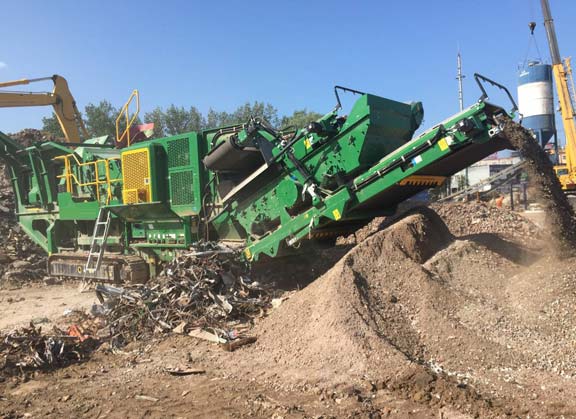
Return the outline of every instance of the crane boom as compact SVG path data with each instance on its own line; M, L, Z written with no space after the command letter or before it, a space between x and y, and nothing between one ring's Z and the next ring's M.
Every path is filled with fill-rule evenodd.
M27 85L31 83L49 80L53 81L54 87L52 92L22 92L0 91L0 107L21 107L44 106L52 105L60 126L68 143L79 143L84 139L89 137L80 113L76 105L76 103L69 89L66 79L58 75L50 77L31 79L23 79L0 83L1 88L23 85Z
M553 20L551 16L550 6L548 0L541 0L541 4L543 12L544 22L550 50L552 61L554 65L562 63L561 58L559 51L558 43Z
M566 138L565 155L566 153L566 167L558 166L556 170L563 188L566 191L576 191L576 127L574 119L574 108L568 82L568 76L571 72L569 59L564 63L561 58L555 29L548 0L541 0L541 5L543 13L544 21L552 62L552 67L558 95L563 125Z

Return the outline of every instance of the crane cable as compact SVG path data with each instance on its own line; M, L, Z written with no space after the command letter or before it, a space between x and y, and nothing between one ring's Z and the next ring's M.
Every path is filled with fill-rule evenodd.
M525 56L523 63L523 68L526 68L528 64L532 45L533 43L536 50L538 60L543 63L542 57L534 31L536 27L534 8L534 0L529 1L530 9L530 18L531 20L528 25L530 30L530 35L528 40L528 44Z

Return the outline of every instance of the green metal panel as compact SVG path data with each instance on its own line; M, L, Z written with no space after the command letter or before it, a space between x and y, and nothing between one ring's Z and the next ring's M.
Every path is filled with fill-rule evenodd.
M182 217L189 216L195 216L199 214L201 202L201 190L204 170L200 158L200 149L199 136L195 133L189 133L184 136L178 136L167 140L167 149L168 155L170 203L172 210Z
M94 220L97 218L100 205L99 201L85 199L87 200L78 201L73 199L70 193L66 192L62 192L58 194L58 203L60 210L60 214L59 218L62 220Z
M171 205L174 206L183 206L181 205L189 206L190 212L197 211L197 206L195 205L194 188L194 172L190 169L185 169L181 171L170 171L170 185Z
M181 137L183 138L178 138L168 141L167 151L168 159L168 168L170 169L190 165L190 139L187 137Z

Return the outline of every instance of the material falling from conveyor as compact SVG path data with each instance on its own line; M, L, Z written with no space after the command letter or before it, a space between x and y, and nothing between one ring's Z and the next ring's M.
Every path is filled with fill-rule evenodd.
M562 189L549 158L528 130L508 118L502 118L500 126L502 131L502 135L526 160L526 169L533 185L535 186L544 202L546 213L549 218L551 232L558 242L559 255L566 256L573 254L576 248L576 222L574 218L574 212Z

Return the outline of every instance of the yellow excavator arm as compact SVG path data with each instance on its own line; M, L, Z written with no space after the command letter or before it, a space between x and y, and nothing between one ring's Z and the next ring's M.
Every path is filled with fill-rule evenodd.
M68 143L79 143L88 138L88 134L75 101L69 89L66 79L58 75L50 77L31 79L23 79L0 83L0 89L14 86L27 85L34 82L52 80L54 84L54 88L52 92L22 92L4 91L0 90L0 107L20 107L43 106L52 105L58 121Z

